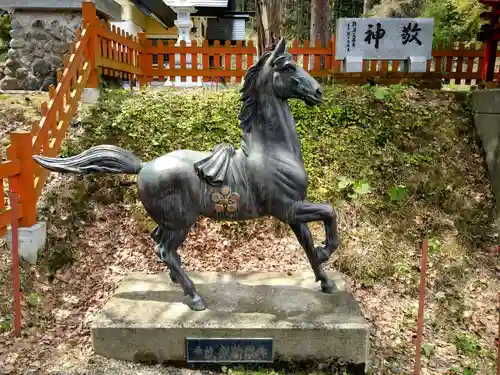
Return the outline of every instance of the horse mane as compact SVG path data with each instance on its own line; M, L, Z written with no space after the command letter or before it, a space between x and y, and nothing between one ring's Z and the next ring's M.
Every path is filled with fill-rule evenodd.
M256 86L258 75L262 67L272 53L272 51L268 51L263 54L256 63L248 69L244 79L244 83L242 89L240 90L241 94L240 100L243 102L238 118L240 121L240 126L243 132L243 136L251 132L252 128L252 121L257 111L256 93L257 94Z

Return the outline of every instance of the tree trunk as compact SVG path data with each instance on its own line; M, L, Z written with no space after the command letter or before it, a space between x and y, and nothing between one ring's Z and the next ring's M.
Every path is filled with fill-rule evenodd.
M363 17L368 17L368 13L372 10L374 4L374 0L364 0L363 13Z
M311 12L310 35L310 39L311 45L322 46L326 46L331 37L329 21L330 17L330 5L329 0L311 0ZM321 56L320 61L321 68L324 68L325 62L325 56ZM314 64L314 56L311 56L310 64ZM310 65L311 70L314 65Z
M257 45L258 49L258 56L262 55L266 48L277 42L284 33L284 5L283 0L256 0L256 10L257 32L258 41Z

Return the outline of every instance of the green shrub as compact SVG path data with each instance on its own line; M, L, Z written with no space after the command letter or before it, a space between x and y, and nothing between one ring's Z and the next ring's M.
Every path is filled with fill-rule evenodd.
M0 55L2 55L6 53L8 49L8 43L11 39L10 34L11 28L12 30L11 23L11 15L9 14L3 14L5 15L0 15Z
M486 7L477 1L463 0L426 0L423 12L420 16L434 18L435 23L434 36L433 40L435 47L439 41L449 45L449 42L470 42L475 41L481 25L484 21L479 16L482 11L487 11Z
M309 198L314 201L327 200L338 206L345 204L357 206L369 220L379 225L391 225L390 233L404 233L405 239L418 239L424 233L434 233L453 224L469 247L488 240L493 220L492 199L480 149L473 137L473 126L467 103L457 101L453 94L401 86L381 87L332 86L325 89L325 103L320 106L308 107L298 100L290 100L310 181ZM237 118L240 105L237 91L180 93L171 91L131 93L121 90L108 90L96 105L89 108L82 121L86 136L67 144L65 155L74 154L95 144L112 143L131 150L145 161L177 149L209 150L219 142L230 142L239 147L241 133Z

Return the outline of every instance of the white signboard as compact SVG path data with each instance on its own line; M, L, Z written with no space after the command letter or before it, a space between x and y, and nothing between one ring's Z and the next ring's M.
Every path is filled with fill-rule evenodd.
M432 43L434 27L434 18L340 18L337 23L336 46L336 59L342 60L348 57L361 57L367 60L382 60L386 59L395 60L405 60L412 56L424 57L430 60L432 52Z

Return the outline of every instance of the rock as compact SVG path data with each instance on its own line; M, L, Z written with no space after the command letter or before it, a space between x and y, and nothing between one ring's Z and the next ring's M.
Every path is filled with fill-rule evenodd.
M65 28L65 32L66 40L69 42L73 41L76 37L76 35L75 31L69 28Z
M17 29L21 29L22 27L22 26L19 22L19 21L14 18L14 19L11 20L11 25L12 29L13 29L17 31Z
M33 38L36 40L41 41L45 41L49 40L49 37L44 31L38 30L33 34Z
M42 20L36 20L32 23L32 27L35 28L44 28L45 24L46 23Z
M51 84L52 85L55 87L57 85L57 81L56 78L51 75L46 77L45 78L41 86L41 90L44 91L48 91Z
M35 49L33 53L34 56L39 58L43 58L45 54L45 51L42 49Z
M60 57L56 56L53 55L48 58L48 61L52 68L55 70L63 66L63 61Z
M5 64L10 70L15 72L20 66L20 62L18 60L14 59L8 59Z
M27 68L19 68L15 73L16 78L20 80L22 80L28 76L30 72L29 71Z
M16 72L16 78L21 80L25 78L29 75L29 73L28 69L24 68L19 68Z
M12 71L7 67L6 66L3 70L3 72L6 76L13 77L14 77L15 73Z
M63 27L58 27L51 30L46 30L48 34L52 36L56 41L61 41L65 40L64 34L63 31Z
M29 53L24 55L20 58L21 65L22 64L28 66L33 62L34 58L33 54Z
M17 59L19 56L19 52L17 50L13 49L9 49L7 54L9 58L13 59Z
M32 71L35 76L38 77L47 75L50 71L50 64L45 60L41 59L38 59L33 63L32 67Z
M40 80L36 77L32 75L28 75L22 83L21 86L23 89L32 91L39 90L41 85Z
M46 52L50 52L52 50L53 46L53 41L51 40L46 43L45 43L43 48Z
M30 53L35 49L36 45L36 43L32 42L28 42L25 47L21 50L21 55L28 53Z
M10 47L13 48L17 49L19 48L23 48L26 44L23 40L19 39L12 39L10 42Z
M68 44L59 42L55 42L53 45L53 52L59 54L64 54L68 52L69 51L69 47Z
M14 29L10 31L9 34L10 35L12 39L17 39L21 40L26 39L26 37L21 29L15 30Z
M14 90L18 89L18 82L16 78L12 77L4 77L4 78L0 80L0 89L3 90Z

